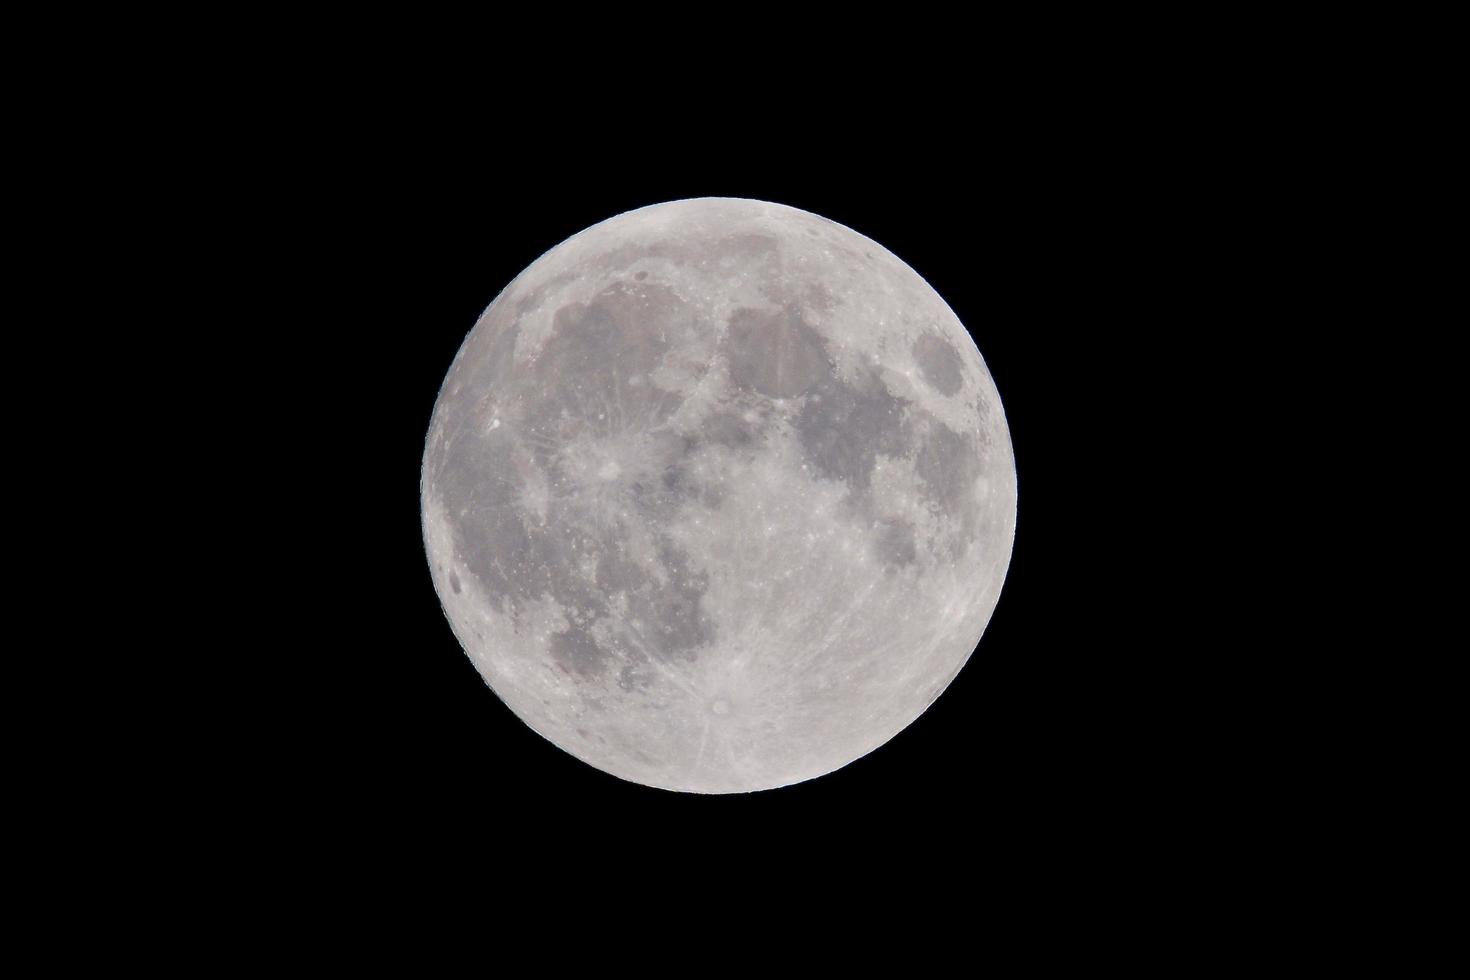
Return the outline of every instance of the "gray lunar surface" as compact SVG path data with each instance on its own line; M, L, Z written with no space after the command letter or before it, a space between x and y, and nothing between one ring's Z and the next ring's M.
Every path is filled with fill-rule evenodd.
M531 728L577 758L626 780L677 791L727 793L779 787L829 773L881 745L919 716L949 684L975 648L998 599L1011 552L1016 510L1015 463L1000 398L972 338L936 291L894 254L842 225L790 207L743 199L694 199L642 208L590 227L546 253L503 290L471 330L442 385L427 438L421 480L423 532L433 580L452 628L488 685Z

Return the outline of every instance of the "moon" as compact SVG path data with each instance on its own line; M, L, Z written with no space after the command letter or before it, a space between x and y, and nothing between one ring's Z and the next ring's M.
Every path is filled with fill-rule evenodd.
M593 225L544 254L499 294L470 331L447 374L433 412L421 472L422 527L433 582L453 631L489 687L528 726L576 758L627 781L687 793L734 793L776 788L824 775L874 750L912 722L944 691L975 649L997 602L1011 555L1017 504L1014 456L999 393L969 332L938 294L897 256L853 230L808 212L756 200L704 198L648 206Z

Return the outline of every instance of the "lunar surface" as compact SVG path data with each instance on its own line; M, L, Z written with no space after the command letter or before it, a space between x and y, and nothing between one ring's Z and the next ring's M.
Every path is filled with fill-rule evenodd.
M829 773L880 746L920 715L950 683L975 648L997 602L1013 544L1017 476L999 394L970 335L938 294L897 256L842 225L787 206L741 199L695 199L642 208L588 228L546 253L503 290L469 333L440 389L420 474L423 530L434 583L454 632L488 685L531 728L577 758L625 780L682 792L726 793L769 789Z

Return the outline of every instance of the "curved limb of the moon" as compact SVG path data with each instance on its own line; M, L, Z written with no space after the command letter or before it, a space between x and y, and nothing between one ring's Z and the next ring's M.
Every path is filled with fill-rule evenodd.
M1009 435L998 393L970 335L939 296L910 267L869 239L815 215L765 202L703 198L644 208L589 228L541 257L498 296L469 334L441 389L427 440L422 473L423 524L433 579L455 633L494 692L532 728L581 760L626 779L679 791L738 792L781 786L829 772L879 746L924 711L963 666L991 616L1008 564L1015 520L1016 479Z

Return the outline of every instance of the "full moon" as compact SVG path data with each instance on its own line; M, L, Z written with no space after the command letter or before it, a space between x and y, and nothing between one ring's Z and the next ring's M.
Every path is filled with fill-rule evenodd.
M625 213L580 232L540 257L499 294L470 331L442 384L426 441L421 477L422 525L433 581L452 629L488 686L529 727L578 759L628 781L687 793L732 793L775 788L827 774L879 747L913 721L942 693L973 652L998 600L1012 549L1016 507L1015 462L1000 397L969 331L920 275L873 240L812 213L755 200L712 198L670 202Z

